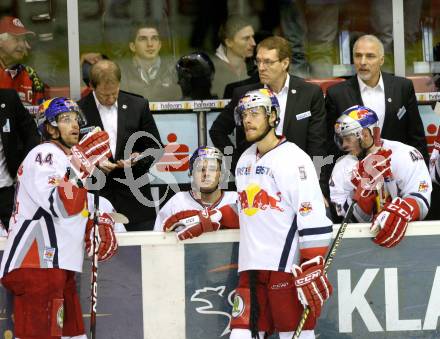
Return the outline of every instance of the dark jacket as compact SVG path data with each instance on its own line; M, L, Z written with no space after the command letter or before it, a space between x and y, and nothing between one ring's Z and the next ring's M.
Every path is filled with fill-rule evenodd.
M429 158L424 129L422 121L419 112L417 102L413 85L411 80L382 72L382 76L385 90L385 115L384 124L381 132L381 136L386 139L398 141L414 147L420 151L427 162ZM334 141L334 125L340 114L348 108L355 105L363 105L357 75L343 82L329 88L326 97L327 124L328 132L328 142L330 147L329 154L334 154L338 152Z
M326 123L324 105L324 98L321 90L319 86L305 82L303 79L290 75L289 87L283 129L283 134L289 141L293 142L303 150L310 156L325 156L326 152ZM214 145L218 148L223 151L226 146L233 146L229 135L236 129L236 148L233 153L232 170L235 170L235 166L240 156L250 145L245 139L244 131L242 126L236 126L234 118L234 110L240 98L248 91L262 88L264 84L259 83L236 88L233 93L233 96L231 101L217 118L214 122L209 132Z
M35 121L26 108L22 104L16 91L11 89L0 89L0 135L7 167L9 173L12 178L16 177L17 171L19 166L29 151L34 147L40 143L40 136Z
M110 160L114 162L118 160L127 159L130 154L134 152L141 153L148 149L161 150L160 152L153 150L154 156L145 158L132 167L134 180L144 175L148 172L154 161L158 160L162 154L162 145L157 127L150 111L148 101L140 96L121 91L120 90L118 98L118 111L116 153ZM153 205L147 206L137 199L133 192L138 189L131 189L124 184L114 179L126 179L124 169L115 169L107 175L105 186L100 193L105 197L110 200L117 211L126 215L132 224L155 219L155 209ZM88 126L98 126L104 130L103 124L96 105L93 92L78 102L79 105L86 117ZM124 150L130 137L134 132L148 132L154 139L145 136L141 137L135 142L132 150L127 150L127 155L124 155ZM147 177L139 189L145 198L152 202L150 187Z

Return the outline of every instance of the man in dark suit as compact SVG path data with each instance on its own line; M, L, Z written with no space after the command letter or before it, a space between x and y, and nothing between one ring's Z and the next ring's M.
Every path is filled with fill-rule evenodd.
M13 208L15 191L14 184L18 169L20 164L29 151L34 147L40 143L40 137L36 125L32 117L23 105L16 91L11 89L0 89L0 219L4 226L8 227Z
M147 101L143 97L120 91L119 86L121 78L121 71L117 64L109 60L101 60L92 66L90 73L90 83L93 90L89 95L79 101L79 105L86 117L89 127L99 127L109 133L112 158L99 166L106 175L105 187L101 189L101 194L111 201L117 211L126 215L131 222L125 226L128 231L152 230L156 214L149 184L147 179L139 189L117 179L130 179L125 175L125 171L132 171L134 179L138 178L148 172L154 161L161 157L162 151L162 145L158 131ZM135 157L146 150L150 150L149 154L153 155L137 161ZM140 137L134 138L134 144L130 145L130 137L137 132L141 132Z
M381 129L381 136L386 139L398 141L414 147L420 151L427 162L429 160L424 130L418 109L413 83L408 79L381 72L381 67L384 62L384 51L382 43L378 38L372 35L364 35L355 42L353 49L353 57L357 75L343 82L329 88L326 96L327 126L329 133L328 139L331 149L328 154L338 154L336 147L333 141L334 127L337 118L348 108L355 105L362 105L370 108L377 112Z
M233 154L232 168L234 172L237 160L246 148L250 146L244 136L243 128L236 125L234 118L234 110L241 96L251 90L267 87L273 91L279 101L281 110L280 123L277 128L277 134L283 134L288 140L296 144L313 158L315 156L326 156L326 125L323 94L319 86L308 83L303 80L288 73L291 56L291 50L287 41L283 38L275 36L264 39L258 44L256 60L260 82L234 89L232 99L215 121L210 130L210 136L215 146L224 152L226 146L234 146L229 136L236 128L236 147Z
M378 114L382 138L398 141L412 146L418 150L428 163L429 158L423 124L419 112L413 84L409 79L392 75L381 71L381 67L384 63L384 48L382 43L375 35L363 35L353 45L353 55L355 68L357 74L346 81L333 86L328 89L326 99L328 138L328 154L335 155L333 165L342 154L334 142L334 126L337 118L348 108L355 105L362 105L371 108ZM434 188L432 195L432 207L440 200L439 188ZM426 219L440 219L440 213L435 214L435 210L431 209ZM330 177L332 166L327 166L323 170L324 179Z

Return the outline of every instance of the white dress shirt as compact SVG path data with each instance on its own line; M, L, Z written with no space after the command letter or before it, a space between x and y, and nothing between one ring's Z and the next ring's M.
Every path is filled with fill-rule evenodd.
M284 85L278 93L273 92L277 98L278 102L280 106L280 120L278 125L276 129L276 134L278 135L282 135L283 133L283 129L284 121L286 106L289 87L290 77L288 73L287 72L287 76ZM263 87L267 88L267 84Z
M375 87L371 87L367 85L361 80L359 76L357 76L358 81L361 95L364 106L369 108L373 110L377 115L379 119L379 127L382 129L384 123L385 115L385 93L383 79L381 73L379 80Z
M0 137L0 188L11 186L12 186L14 182L8 171L7 167L6 160L3 148L2 140Z
M93 92L94 99L103 124L104 129L109 135L110 148L112 153L113 157L115 157L116 153L117 131L118 111L118 105L117 101L111 106L105 106L101 104L96 97L95 92Z

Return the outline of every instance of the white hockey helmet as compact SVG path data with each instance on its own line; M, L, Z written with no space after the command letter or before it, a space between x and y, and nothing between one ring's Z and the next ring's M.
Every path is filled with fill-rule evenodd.
M265 110L267 115L269 116L273 109L276 113L276 125L278 124L280 115L280 106L276 97L274 93L270 89L266 88L260 88L262 89L253 90L245 93L240 99L234 111L235 120L237 125L242 125L242 115L245 110L258 107L263 107Z
M364 106L356 105L345 110L337 120L334 127L335 129L335 141L339 148L342 149L342 138L346 136L353 135L360 140L361 138L361 133L364 128L368 128L374 136L373 128L378 126L378 117L376 113L372 110Z

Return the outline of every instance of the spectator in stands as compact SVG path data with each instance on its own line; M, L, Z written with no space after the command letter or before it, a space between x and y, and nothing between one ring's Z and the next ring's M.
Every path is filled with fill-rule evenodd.
M129 48L133 57L120 63L122 75L121 89L130 92L141 95L153 101L176 100L180 98L180 90L177 84L177 80L173 63L160 56L160 52L162 44L158 27L152 24L145 24L135 28L129 42Z
M148 172L154 160L161 158L161 152L151 153L154 149L163 149L155 122L149 109L148 101L140 96L131 94L120 90L121 72L117 64L109 60L101 60L93 65L90 71L90 82L93 92L79 101L79 105L86 117L89 127L93 128L98 126L109 133L112 158L99 166L106 175L106 184L101 190L101 195L107 198L113 205L117 211L122 213L128 217L130 221L125 228L130 231L152 230L155 219L155 210L148 182L139 188L131 186L127 187L128 183L122 183L117 179L127 180L127 171L131 170L134 179L138 178ZM127 143L132 134L137 132L148 133L148 137L144 135L136 138L132 149ZM148 149L150 156L137 161L136 156ZM138 194L142 194L142 198L138 198ZM145 199L150 202L145 204Z
M81 69L83 82L88 87L83 88L81 92L81 98L85 97L86 96L94 90L90 87L90 70L93 64L97 63L98 61L106 59L110 59L105 55L97 52L88 52L90 53L85 53L81 54L80 59Z
M419 0L403 0L403 9L405 49L402 53L405 53L405 58L408 69L412 69L414 61L420 60L421 54L421 18L423 7L427 5L427 1ZM374 32L384 45L384 52L387 57L383 69L392 72L393 68L392 58L393 52L393 15L383 15L383 13L392 13L392 0L371 0L371 10L370 19Z
M192 100L215 99L218 97L211 94L212 81L215 73L215 69L212 61L207 54L200 52L193 52L180 58L177 63L176 67L178 78L178 83L181 87L183 100Z
M260 79L260 83L239 87L234 90L232 100L214 122L210 130L210 136L215 146L224 152L226 146L234 146L229 136L236 129L236 147L233 154L232 173L234 173L237 160L245 149L251 145L245 140L243 126L237 126L234 117L234 110L240 97L248 91L265 87L272 90L280 103L280 122L276 129L277 134L286 136L287 140L293 142L303 150L311 157L318 156L326 156L326 125L323 94L319 86L308 83L301 79L288 73L291 56L291 49L287 40L281 37L275 36L264 39L258 44L256 60ZM327 183L323 182L323 188L327 187Z
M338 30L339 2L342 0L307 0L303 1L291 0L281 0L280 21L283 32L290 44L292 49L292 64L294 74L303 77L310 77L308 76L323 78L333 76L333 52L335 47Z
M375 35L363 35L353 45L353 56L355 68L357 74L346 81L335 85L329 88L326 97L327 123L329 134L328 142L331 147L330 154L338 154L336 145L333 141L334 131L332 127L341 113L351 106L358 105L363 105L372 109L378 114L381 131L381 136L386 139L398 141L414 147L421 153L427 162L429 158L423 125L419 112L413 84L410 80L380 71L384 61L384 50L382 42Z
M10 16L5 16L0 19L0 87L15 89L18 93L21 101L26 105L36 105L42 102L45 97L45 85L38 76L34 69L21 63L28 54L31 48L27 40L28 36L36 35L35 33L25 28L21 21L17 18Z
M22 104L16 91L11 89L0 89L0 120L1 124L0 128L0 220L7 229L13 208L15 190L14 185L19 166L29 151L35 146L39 144L40 140L36 125L32 117Z
M256 45L254 38L254 30L249 21L239 15L234 15L229 17L220 29L219 34L221 42L216 51L216 56L214 62L216 73L213 84L213 93L222 98L227 84L248 78L248 68L246 60L253 57L254 50Z

